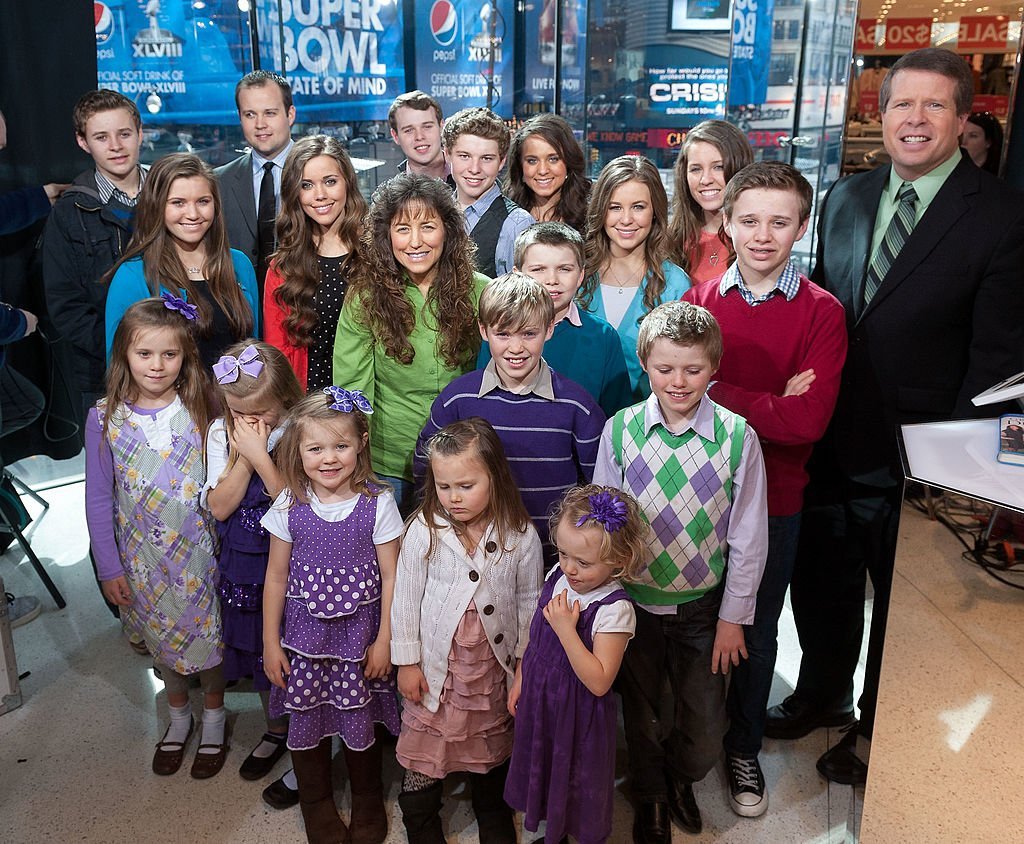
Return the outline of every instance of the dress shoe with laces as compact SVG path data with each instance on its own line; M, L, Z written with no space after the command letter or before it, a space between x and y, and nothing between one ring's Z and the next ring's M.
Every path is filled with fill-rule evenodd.
M791 694L781 703L768 709L764 735L769 738L790 740L801 738L819 727L843 727L855 722L855 717L852 709L832 710L823 711L795 694Z
M700 811L695 798L692 783L677 783L668 777L668 801L669 809L672 819L686 832L697 834L702 831L702 820Z
M858 743L859 734L855 723L837 744L818 759L816 767L820 774L832 782L845 785L862 786L866 784L868 769L868 758L870 747L870 740L864 739L859 748Z
M635 808L633 828L633 844L671 844L671 826L667 804L661 801L653 803L641 803Z

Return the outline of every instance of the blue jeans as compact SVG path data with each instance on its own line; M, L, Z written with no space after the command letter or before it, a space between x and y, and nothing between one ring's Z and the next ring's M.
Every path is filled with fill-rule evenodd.
M727 708L731 723L724 741L726 753L755 757L761 749L768 701L771 689L778 649L778 623L792 575L800 532L801 514L791 516L769 517L769 535L766 567L758 590L754 623L743 626L748 658L732 669Z

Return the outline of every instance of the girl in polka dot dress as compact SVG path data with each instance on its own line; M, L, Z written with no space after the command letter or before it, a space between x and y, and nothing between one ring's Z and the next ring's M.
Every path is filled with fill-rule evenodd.
M379 844L388 833L381 778L381 730L399 733L399 716L390 656L390 611L402 522L392 494L372 474L367 417L373 410L361 393L331 386L300 401L288 416L288 425L275 454L285 488L261 522L272 536L264 592L263 667L272 684L271 715L289 713L288 743L298 784L299 801L309 841ZM332 739L336 735L342 738L352 792L351 837L334 804L332 776Z
M402 545L394 600L392 658L399 667L398 686L404 698L402 731L395 754L405 770L399 801L410 844L440 844L444 839L440 817L444 777L454 771L468 772L480 844L516 844L512 811L502 797L512 744L512 719L507 709L507 692L527 643L529 625L540 593L541 543L520 498L497 434L488 422L476 417L447 425L427 443L428 464L422 506L409 524Z

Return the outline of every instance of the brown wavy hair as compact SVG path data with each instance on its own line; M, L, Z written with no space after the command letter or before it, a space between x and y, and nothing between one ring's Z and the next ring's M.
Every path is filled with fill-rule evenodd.
M123 406L138 399L138 389L131 372L128 357L132 343L140 331L169 329L181 346L182 362L175 389L188 413L200 432L205 433L211 418L209 383L206 370L200 359L193 332L195 324L176 311L168 309L161 298L149 298L134 303L126 310L115 331L106 376L106 394L104 401L103 437L107 438L111 424L120 427L124 422Z
M585 277L576 297L588 310L598 286L600 272L609 264L611 257L610 241L605 230L605 221L613 192L627 182L636 181L646 186L650 194L653 214L650 232L643 244L647 278L644 290L643 303L647 311L656 307L665 288L666 281L662 264L668 257L667 229L668 221L668 205L667 196L657 169L648 158L632 155L625 155L614 159L605 166L594 186L588 211L585 250Z
M388 356L403 364L412 363L414 352L409 336L415 327L417 316L405 292L408 280L404 269L396 260L391 240L392 221L431 211L440 218L444 232L444 242L435 277L426 297L426 306L437 328L436 353L451 368L462 366L475 357L480 343L473 298L475 246L465 231L463 215L450 188L442 181L421 174L403 173L383 184L374 195L361 238L360 259L350 286L350 295L357 296L362 308L361 319Z
M674 168L674 195L672 203L672 217L668 232L671 260L688 272L690 268L690 256L698 246L704 224L704 211L690 193L687 178L687 154L697 142L710 144L721 153L726 186L740 169L753 162L753 152L746 136L738 127L721 120L707 120L701 122L687 133L679 152ZM727 250L726 266L732 262L735 253L730 239L721 225L717 236Z
M388 487L373 473L368 420L365 414L355 408L349 413L332 409L333 399L322 390L310 394L293 406L287 418L287 427L274 452L275 462L280 472L285 488L289 490L289 508L297 503L309 504L310 480L303 469L301 445L309 424L319 424L342 436L352 436L366 443L358 456L355 469L350 482L353 489L361 494L375 496Z
M215 383L215 387L220 395L225 427L230 444L234 434L235 421L225 397L270 404L280 407L283 416L304 397L304 393L292 368L284 354L277 348L267 343L250 338L227 348L223 354L238 358L250 345L257 349L263 368L257 376L253 377L240 371L236 380L228 383ZM231 447L225 474L235 465L239 454Z
M495 526L498 542L504 550L511 550L513 536L526 530L530 519L510 470L501 441L489 422L480 417L472 417L449 424L436 433L426 444L427 465L423 489L423 502L406 523L411 524L420 513L431 534L427 557L432 556L437 530L450 526L461 536L465 526L451 518L441 503L435 487L433 461L472 452L485 467L490 483L490 497L486 513Z
M172 153L158 160L150 169L140 192L136 209L134 233L122 258L105 277L107 284L123 263L142 256L144 277L151 296L160 296L161 287L185 298L199 309L195 327L199 336L206 339L212 331L212 309L189 278L166 227L165 210L173 183L179 179L202 178L207 181L214 204L213 220L204 238L207 256L204 271L211 295L224 312L236 340L240 340L252 334L255 317L236 277L227 235L218 183L208 165L195 155L188 153Z
M558 530L565 520L575 525L583 519L581 528L594 527L602 532L600 562L612 568L611 577L623 580L632 580L645 568L647 557L647 544L648 526L643 518L638 504L632 495L614 487L591 484L571 488L555 506L549 518L549 533L552 543L557 547ZM592 517L593 506L589 498L601 494L610 495L622 502L626 507L625 520L621 527L611 532L600 522Z
M585 161L583 152L572 132L572 128L565 119L555 114L546 113L533 116L513 135L509 149L507 173L503 185L503 193L529 212L538 204L532 190L526 185L523 175L522 159L525 142L531 137L536 135L553 147L566 167L566 179L560 190L560 194L554 209L556 221L564 222L582 233L586 221L587 203L591 189L591 180L585 176Z
M344 180L346 192L345 208L334 225L348 253L346 264L353 260L367 209L367 205L359 190L356 174L346 151L336 139L323 135L303 137L296 141L284 164L281 185L281 207L276 222L277 250L272 260L283 281L274 294L275 299L287 312L283 327L291 344L307 348L312 342L312 330L318 319L314 299L320 280L318 260L319 226L302 210L301 189L305 165L317 156L328 156L336 162Z

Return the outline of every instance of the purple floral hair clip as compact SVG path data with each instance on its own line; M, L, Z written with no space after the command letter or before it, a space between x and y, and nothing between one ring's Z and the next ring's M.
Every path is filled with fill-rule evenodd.
M624 527L628 519L628 509L625 501L613 494L605 491L589 496L590 512L579 518L576 523L577 528L583 527L586 522L591 521L598 522L608 533L613 533Z
M166 292L160 295L165 308L169 310L178 312L186 319L190 321L196 320L198 316L198 310L197 306L189 303L181 298Z
M350 390L332 385L324 388L323 393L333 398L333 403L329 405L331 409L342 412L349 413L356 409L368 415L373 413L372 406L360 390Z
M253 378L257 378L264 368L258 349L251 344L243 350L238 357L223 355L212 367L213 373L218 384L225 384L237 382L241 372Z

